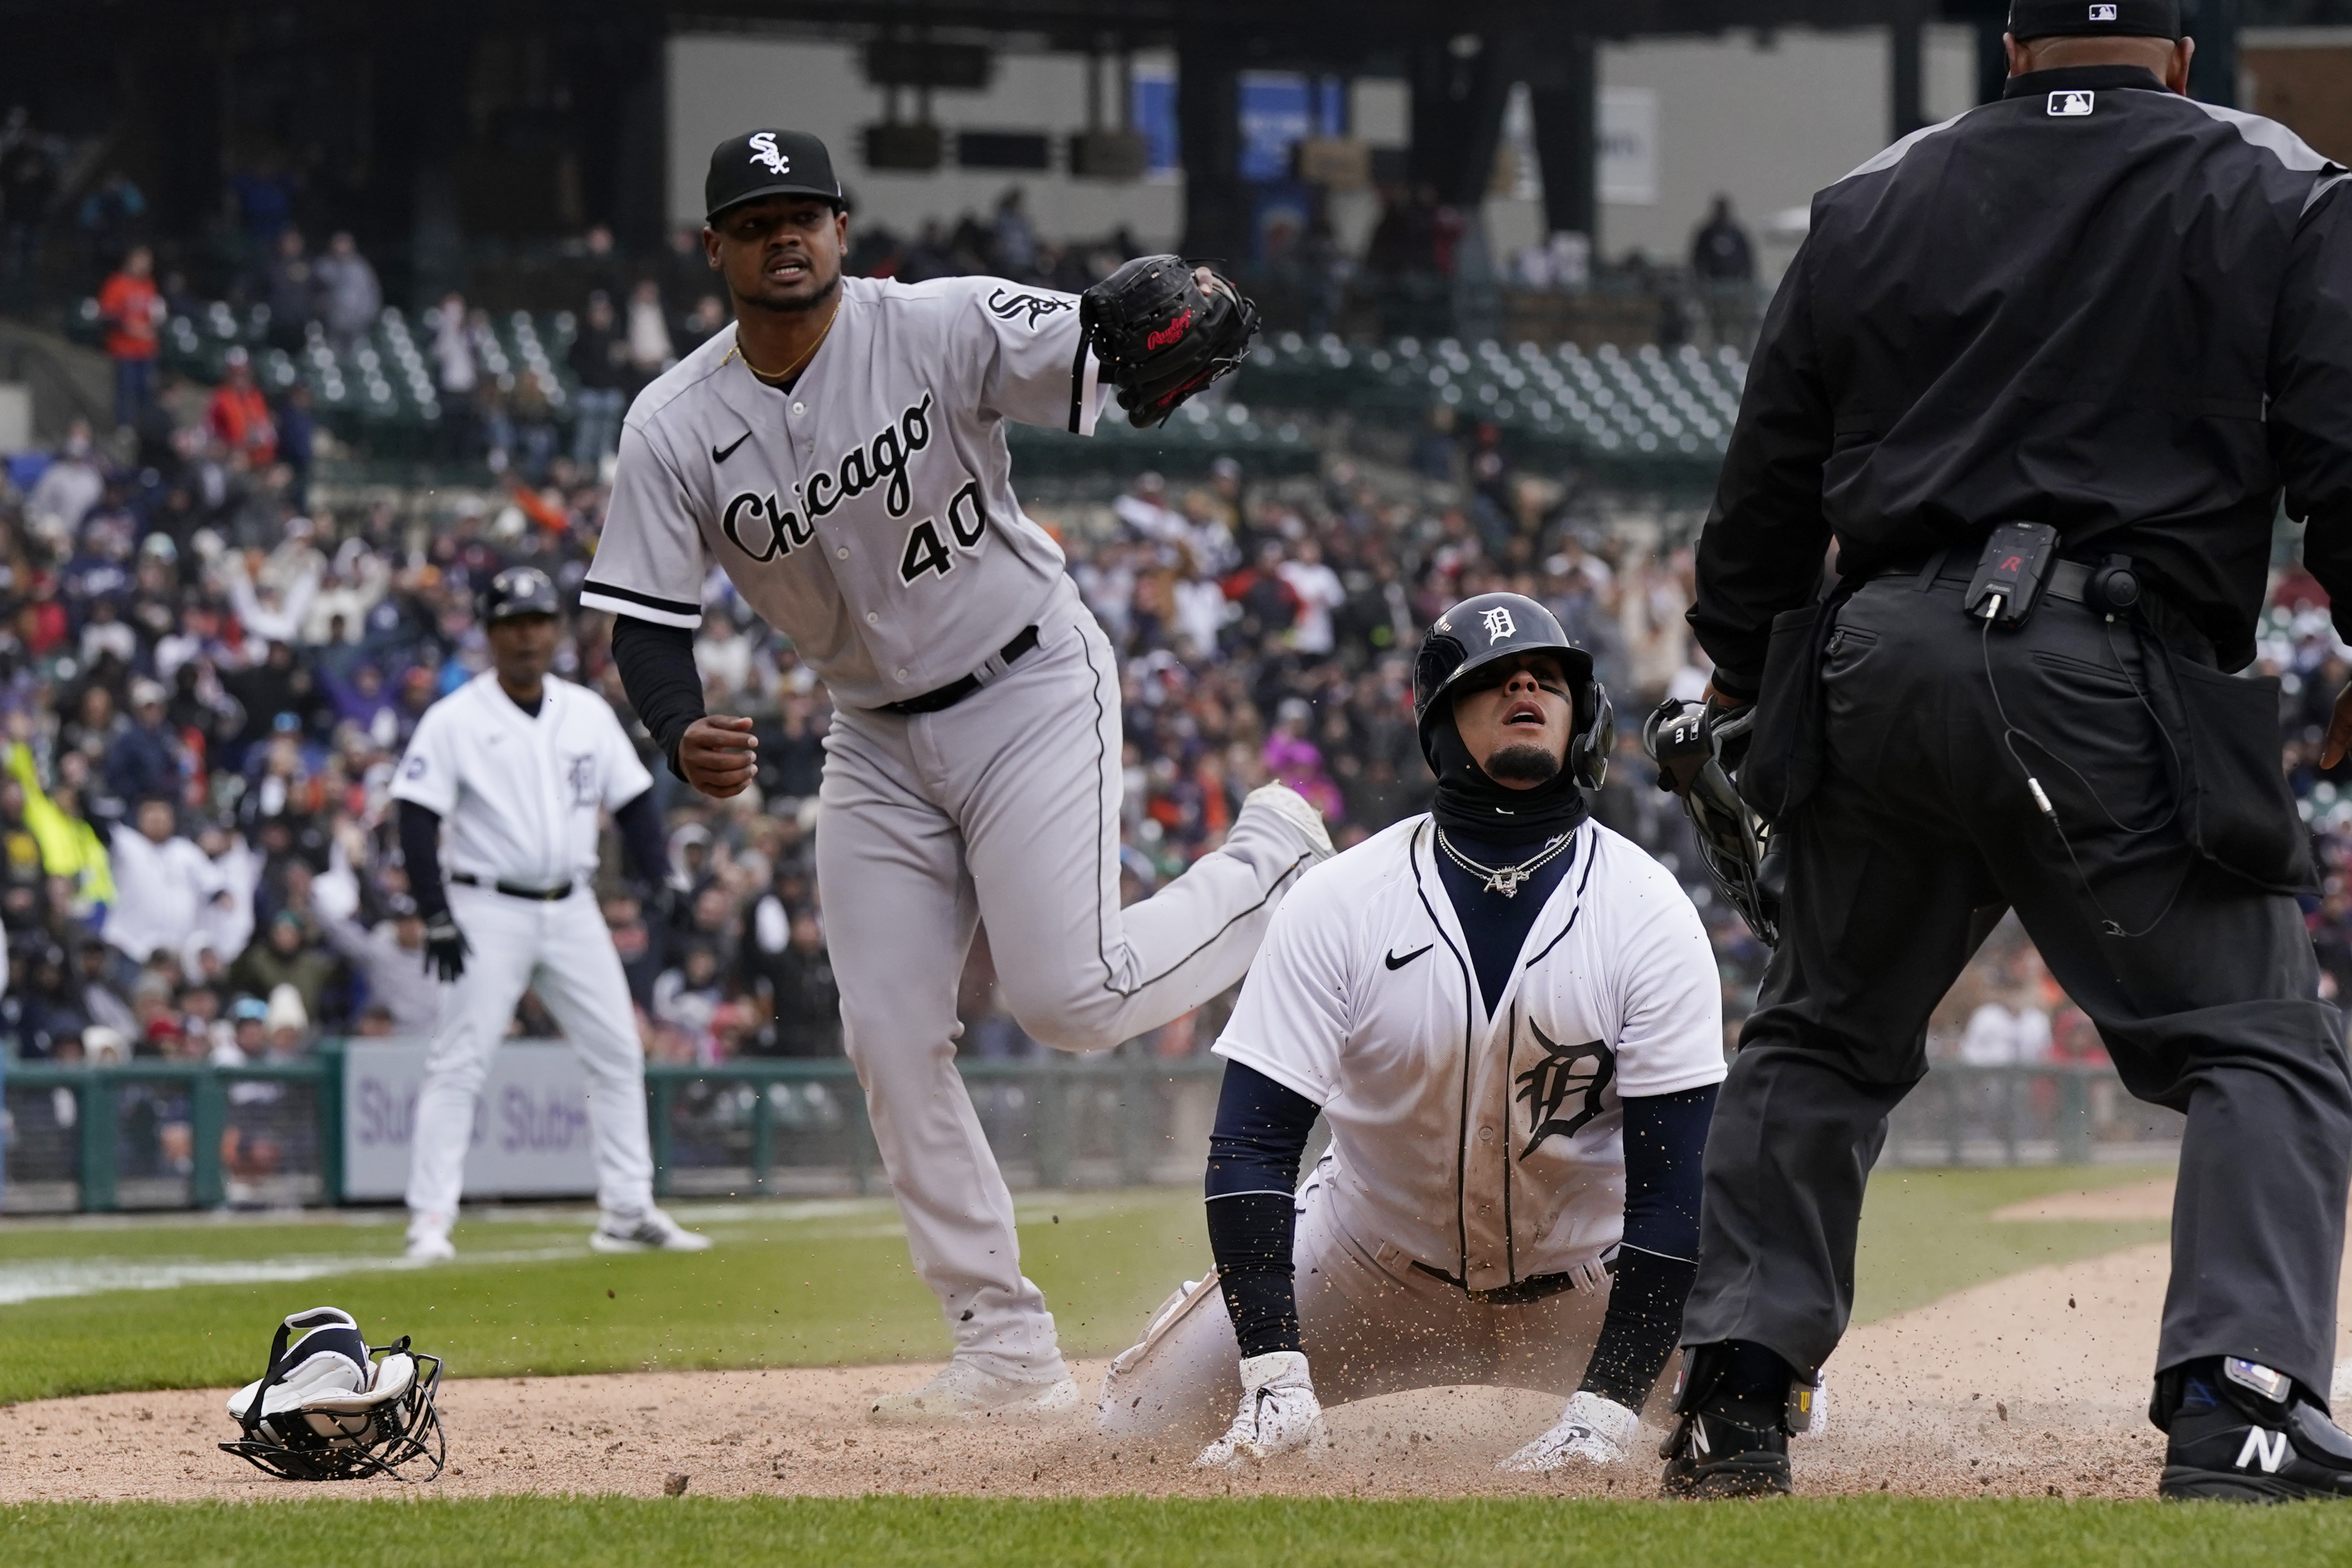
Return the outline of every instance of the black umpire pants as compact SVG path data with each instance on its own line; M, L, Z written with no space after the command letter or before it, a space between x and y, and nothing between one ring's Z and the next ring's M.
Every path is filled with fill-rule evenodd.
M1893 1108L1925 1073L1926 1022L2004 905L2013 907L2055 977L2095 1023L2132 1093L2186 1113L2158 1371L2200 1356L2239 1355L2286 1372L2324 1402L2330 1384L2352 1131L2352 1093L2337 1011L2317 998L2317 965L2296 903L2221 871L2189 848L2168 733L2180 718L2152 635L2071 602L2045 599L2021 631L1984 632L1959 606L1964 580L1878 579L1842 605L1823 656L1825 765L1821 785L1784 824L1790 854L1783 934L1717 1108L1706 1152L1699 1272L1685 1314L1684 1343L1752 1340L1811 1375L1836 1346L1850 1319L1859 1207ZM2028 768L2050 795L2074 854L2035 807L2024 780Z

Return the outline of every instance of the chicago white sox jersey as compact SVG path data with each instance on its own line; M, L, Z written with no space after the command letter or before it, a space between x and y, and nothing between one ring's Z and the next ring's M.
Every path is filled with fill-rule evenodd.
M701 585L714 559L756 612L791 637L801 656L845 704L871 708L919 695L971 674L1036 617L1065 568L1059 546L1023 512L1012 490L1004 420L1091 434L1106 392L1080 329L1077 298L985 277L944 278L915 285L845 277L831 330L790 392L763 384L746 368L731 331L718 334L640 392L624 423L612 501L581 604L682 628L699 624Z
M450 872L539 889L592 878L596 868L600 808L617 809L646 791L652 781L610 706L593 692L551 675L545 678L539 714L530 716L499 687L495 672L485 672L432 706L421 718L398 771L392 796L429 808L443 818L445 865Z
M1577 829L1576 861L1534 923L1493 1015L1488 1015L1454 906L1438 873L1431 818L1422 814L1309 871L1277 913L1216 1051L1319 1103L1332 1133L1332 1156L1322 1173L1350 1230L1394 1245L1410 1260L1480 1291L1591 1263L1621 1239L1624 1197L1622 1097L1666 1095L1724 1079L1719 973L1701 920L1673 876L1637 847L1592 821Z

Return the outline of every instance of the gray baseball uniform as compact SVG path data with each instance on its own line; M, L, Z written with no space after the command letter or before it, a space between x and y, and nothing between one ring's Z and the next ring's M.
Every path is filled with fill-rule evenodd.
M1028 1033L1064 1051L1099 1050L1178 1017L1241 977L1278 902L1315 851L1280 812L1244 808L1226 842L1150 901L1122 911L1118 897L1120 717L1115 655L1067 580L1060 549L1013 497L1003 423L1009 419L1089 435L1104 399L1073 297L979 277L907 285L846 277L831 332L789 392L760 382L723 332L641 392L624 424L613 502L582 605L682 628L699 624L702 585L712 560L828 685L840 709L827 741L816 861L846 1034L919 1270L939 1297L961 1358L1002 1377L1061 1376L1052 1316L1020 1270L1010 1197L953 1066L956 986L977 921L986 921L1004 994ZM911 716L887 708L972 674L984 685L954 706Z

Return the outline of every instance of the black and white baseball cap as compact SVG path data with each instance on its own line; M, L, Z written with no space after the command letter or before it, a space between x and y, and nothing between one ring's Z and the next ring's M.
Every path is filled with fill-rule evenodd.
M2090 37L2107 36L2152 37L2178 40L2183 36L2180 0L2011 0L2007 32L2019 42L2052 37Z
M846 204L824 143L812 133L768 129L752 131L721 142L713 152L706 182L706 222L715 221L723 211L751 200L777 195L798 195L826 201L839 209Z

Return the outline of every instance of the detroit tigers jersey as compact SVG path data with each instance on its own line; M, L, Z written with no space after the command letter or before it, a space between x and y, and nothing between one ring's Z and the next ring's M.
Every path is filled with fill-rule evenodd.
M550 674L537 716L526 713L499 686L495 672L485 672L429 707L420 721L398 770L392 796L429 808L443 818L445 863L450 872L542 889L593 877L596 863L601 808L617 809L644 792L653 782L609 706L594 693Z
M1004 420L1091 434L1106 392L1080 329L1077 298L985 277L944 278L915 285L845 277L831 330L790 392L761 383L744 364L732 331L718 334L639 393L624 423L614 491L597 554L582 589L582 605L679 627L698 626L708 565L715 559L754 611L785 634L840 702L872 708L926 692L972 673L1036 617L1065 566L1058 545L1023 512L1012 488Z
M1637 847L1594 821L1580 826L1571 866L1533 925L1493 1015L1487 1013L1452 903L1439 878L1430 817L1404 821L1308 873L1276 915L1215 1053L1248 1066L1320 1104L1333 1136L1323 1175L1348 1228L1475 1291L1591 1264L1621 1239L1624 1200L1622 1097L1670 1094L1724 1079L1719 973L1702 921L1673 876Z

